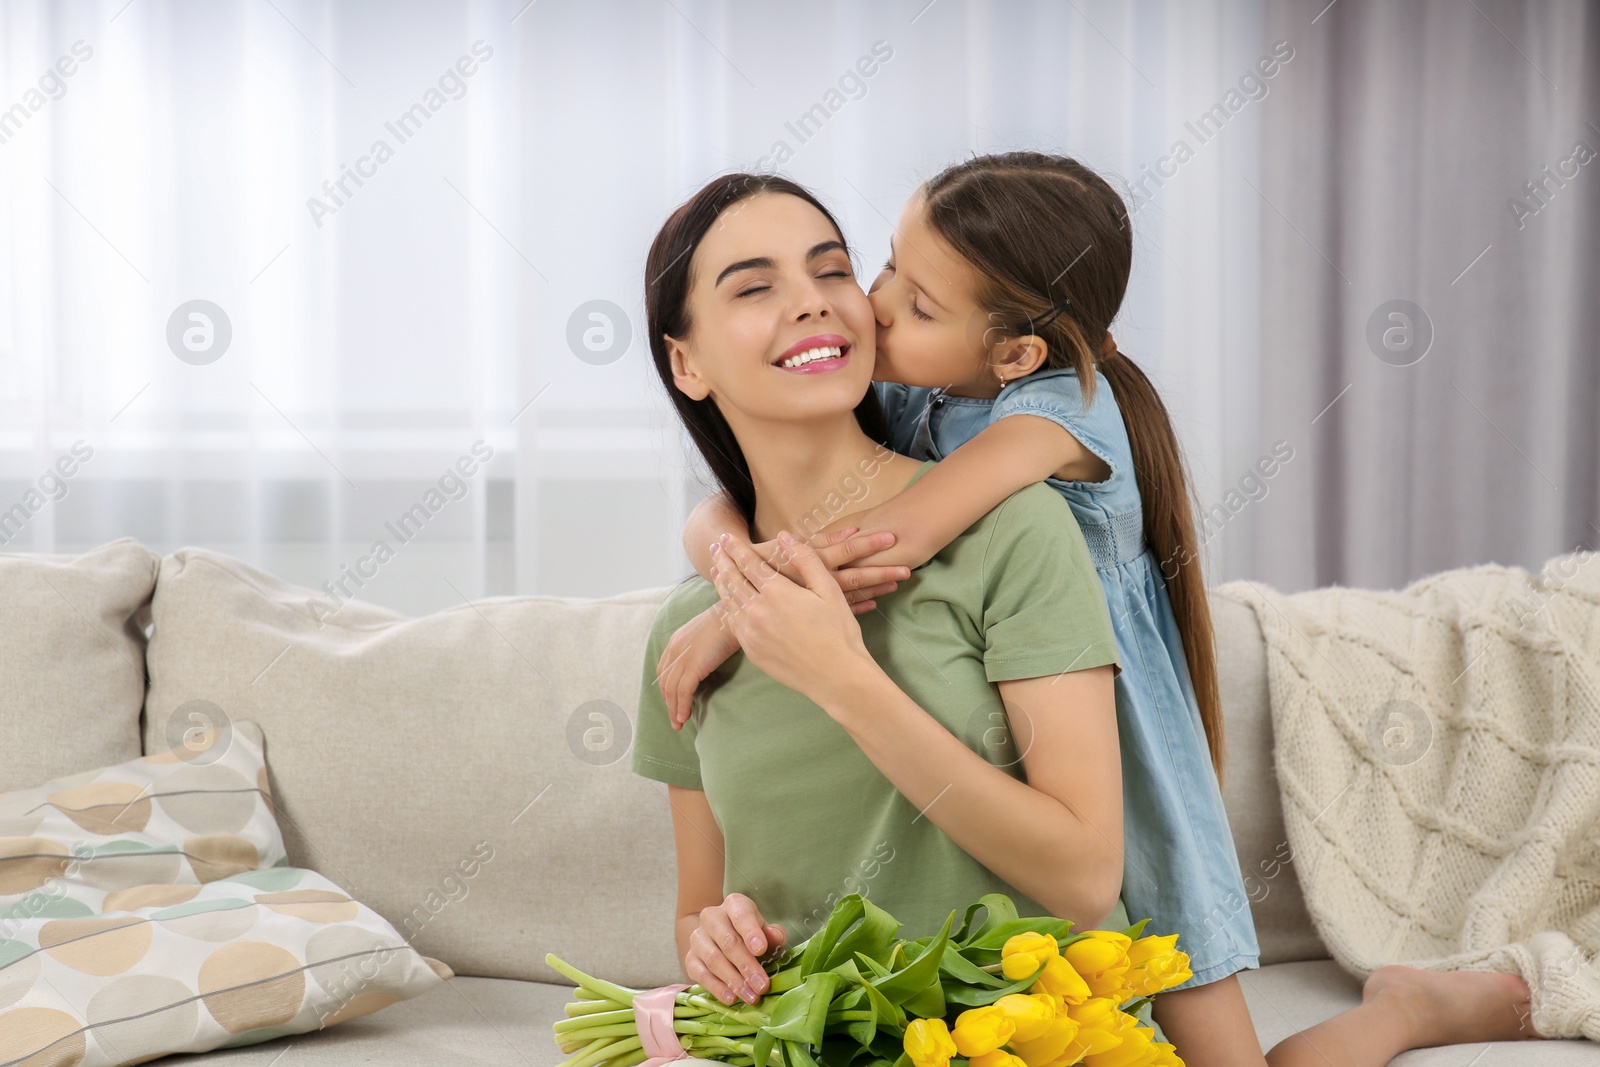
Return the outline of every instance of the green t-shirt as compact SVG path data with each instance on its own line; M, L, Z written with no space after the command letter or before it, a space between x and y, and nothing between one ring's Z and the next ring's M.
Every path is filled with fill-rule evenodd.
M699 686L692 716L679 732L672 729L654 675L660 655L673 631L719 599L714 585L696 574L673 590L655 616L645 653L632 770L652 779L704 791L725 841L724 895L739 891L755 901L765 920L783 925L793 946L822 928L837 899L857 891L901 920L903 937L936 933L948 914L990 892L1006 893L1024 916L1049 913L984 867L913 806L862 752L850 735L809 698L778 684L737 652ZM903 691L969 747L1019 780L1027 781L996 683L1119 663L1108 607L1082 534L1064 498L1041 482L1014 493L966 530L858 620L867 650ZM930 459L910 481L931 468Z

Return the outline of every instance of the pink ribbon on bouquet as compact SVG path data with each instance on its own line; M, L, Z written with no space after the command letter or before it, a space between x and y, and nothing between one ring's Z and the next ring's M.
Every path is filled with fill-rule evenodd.
M672 1025L676 994L690 987L686 984L669 984L639 993L634 997L633 1008L635 1022L644 1050L649 1058L639 1067L662 1067L666 1064L682 1060L698 1060L702 1058L690 1055L683 1047Z

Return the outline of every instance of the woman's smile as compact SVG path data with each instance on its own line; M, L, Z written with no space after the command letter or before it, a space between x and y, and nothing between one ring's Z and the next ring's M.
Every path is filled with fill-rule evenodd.
M852 347L850 342L839 334L830 333L807 337L786 349L773 365L784 371L799 374L812 374L825 373L842 368L847 365Z

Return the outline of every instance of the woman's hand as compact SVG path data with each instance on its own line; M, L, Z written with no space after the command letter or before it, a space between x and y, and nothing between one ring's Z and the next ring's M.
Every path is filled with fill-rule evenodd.
M782 926L763 922L755 903L742 893L727 894L722 904L701 909L699 926L690 934L684 965L687 976L704 986L725 1004L732 1004L737 997L754 1004L766 991L770 983L762 962L781 953L785 949L786 933Z
M779 683L822 703L818 696L821 685L836 686L847 677L851 663L873 663L862 639L860 628L840 588L813 548L781 532L778 538L787 558L799 572L801 582L792 581L760 557L749 542L725 534L713 547L713 577L726 612L726 619L750 661Z
M668 641L657 663L657 682L674 729L680 729L692 714L694 694L701 682L740 648L739 640L725 622L726 606L720 601L679 628ZM876 552L893 543L893 533L863 538L855 537L856 527L846 527L825 535L820 533L812 538L813 546L840 586L854 614L858 615L877 607L875 598L897 589L898 579L909 576L908 567L869 567L838 569L865 554ZM800 572L777 539L750 546L764 559L783 565L777 569L799 582Z

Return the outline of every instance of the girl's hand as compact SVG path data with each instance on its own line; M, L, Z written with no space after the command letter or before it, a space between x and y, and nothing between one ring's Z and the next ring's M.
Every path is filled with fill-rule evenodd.
M674 730L679 729L692 713L694 694L700 682L740 648L738 640L722 620L726 610L720 601L676 630L663 650L657 666L657 681Z
M786 933L782 926L763 922L754 901L742 894L732 892L721 904L701 909L699 926L691 933L684 963L686 973L694 981L704 986L725 1004L732 1004L737 997L753 1004L768 990L769 982L762 961L780 955L785 947Z
M726 534L712 547L713 575L730 626L750 661L780 684L814 698L820 683L840 681L842 669L852 662L872 662L863 642L859 625L842 591L813 548L781 533L778 539L802 579L795 583L761 558L748 542Z
M810 538L808 542L844 593L858 616L876 606L873 598L895 590L899 581L910 577L910 568L906 566L855 565L861 558L881 553L896 543L896 535L888 530L857 536L860 526L844 526L851 517L839 520ZM796 584L803 584L801 575L791 556L777 539L755 543L751 546L760 557Z
M830 542L849 538L853 541L869 543L874 547L854 554L848 563L842 564L837 576L841 583L852 581L854 570L902 571L908 576L910 567L923 565L944 546L925 546L917 535L915 523L906 537L900 537L889 528L909 521L904 505L892 500L884 504L852 513L825 526L810 541L814 545L823 540ZM891 566L893 562L904 566Z

